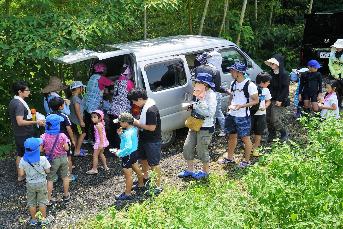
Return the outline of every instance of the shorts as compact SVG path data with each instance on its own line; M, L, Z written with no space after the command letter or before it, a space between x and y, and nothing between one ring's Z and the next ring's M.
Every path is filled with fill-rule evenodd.
M81 127L80 125L72 123L71 128L72 126L73 133L77 134L77 136L79 136L84 133L86 133L86 131L85 127Z
M251 116L251 133L252 133L256 135L263 135L267 127L266 116L265 114L261 115L255 115Z
M241 117L237 117L229 115L228 114L225 120L225 132L228 134L238 134L238 137L243 137L250 136L251 124L251 120L250 116Z
M140 141L139 145L138 154L138 158L142 160L147 160L150 167L151 166L155 166L159 165L161 158L161 142L149 142L141 143Z
M195 156L195 150L199 160L203 163L209 163L210 161L209 150L208 148L211 142L212 138L213 132L209 130L203 130L199 129L201 130L196 132L195 131L189 130L188 134L183 147L183 155L186 161L187 160L194 160Z
M22 157L23 157L25 152L24 143L26 139L32 137L30 136L15 136L15 140L16 150L17 156Z
M312 102L318 102L318 94L309 94L303 93L305 94L301 94L302 98L302 101L306 100L310 100Z
M60 157L55 158L49 163L51 164L50 173L47 174L47 180L50 181L56 182L58 178L58 172L62 179L68 176L69 176L68 161L68 160L67 156L62 156Z
M47 186L47 182L45 181L46 182L32 183L27 183L26 187L27 189L27 207L46 206L47 203L48 205L48 197Z
M121 158L122 162L121 161L122 168L123 168L127 169L132 167L132 165L136 163L138 159L137 158L137 151L132 152L131 154Z

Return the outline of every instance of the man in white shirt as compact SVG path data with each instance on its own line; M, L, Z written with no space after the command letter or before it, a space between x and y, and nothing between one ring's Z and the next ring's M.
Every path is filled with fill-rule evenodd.
M227 157L224 157L219 163L226 164L235 163L233 157L234 153L237 143L237 138L240 137L244 144L244 160L240 162L239 166L244 168L250 165L250 155L252 151L252 143L250 137L251 125L251 121L249 107L258 104L259 100L258 95L258 91L256 85L247 79L245 79L244 74L246 70L246 67L244 63L237 62L229 68L231 74L234 80L231 84L231 93L229 101L229 110L225 122L226 133L229 134L228 145L228 152Z

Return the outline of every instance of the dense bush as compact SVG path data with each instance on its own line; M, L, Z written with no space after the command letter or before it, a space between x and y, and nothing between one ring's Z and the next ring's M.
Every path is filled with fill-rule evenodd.
M135 204L124 210L118 211L114 208L98 215L92 220L81 225L85 228L343 228L343 222L343 121L329 120L322 122L314 120L306 124L307 136L308 140L305 144L301 142L286 144L276 144L271 150L270 154L261 158L260 162L251 168L246 175L239 171L244 178L233 180L226 176L212 175L208 182L200 182L192 183L184 190L179 190L175 188L167 189L158 197L139 204Z

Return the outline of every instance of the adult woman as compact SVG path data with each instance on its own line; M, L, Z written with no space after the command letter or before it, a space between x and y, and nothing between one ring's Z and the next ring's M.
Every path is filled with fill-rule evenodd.
M338 86L336 90L339 100L339 106L343 107L342 106L343 90L343 39L338 39L332 46L332 48L329 59L329 69L332 77L336 79L338 83Z
M62 97L59 95L60 91L61 91L67 88L67 86L62 83L61 79L55 76L52 76L49 81L48 85L42 89L42 93L44 94L44 99L43 104L44 102L44 107L46 114L48 114L52 112L52 111L49 106L49 102L52 98L57 97ZM67 115L70 115L70 111L69 104L70 104L69 100L65 99L65 102L63 110L61 112Z
M289 106L289 81L290 83L289 74L285 71L284 64L284 58L281 54L276 54L271 58L264 62L272 69L271 74L272 78L270 82L269 89L271 93L272 98L271 103L267 110L267 119L269 136L268 137L268 141L272 141L277 135L276 131L280 131L280 140L284 141L288 140L288 133L286 125L282 121L283 116L286 112L285 107Z

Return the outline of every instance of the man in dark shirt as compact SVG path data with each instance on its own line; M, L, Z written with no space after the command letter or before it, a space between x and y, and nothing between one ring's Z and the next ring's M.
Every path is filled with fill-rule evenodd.
M9 112L10 118L14 133L16 148L17 155L16 159L17 171L21 157L23 157L25 151L24 147L24 143L27 138L33 137L34 132L33 125L37 125L42 126L45 124L43 120L32 120L32 115L24 99L30 95L30 91L27 83L23 81L19 81L14 83L12 87L13 94L16 96L10 101L9 108ZM18 173L18 181L24 180L24 177L20 177Z
M134 89L128 93L128 99L135 105L142 108L139 121L135 119L133 124L137 127L141 129L139 136L139 156L141 160L144 177L147 181L149 166L155 172L157 176L156 183L155 194L159 194L162 190L161 185L161 171L160 167L161 151L161 121L159 111L156 105L155 106L155 101L147 97L147 92L143 89Z

